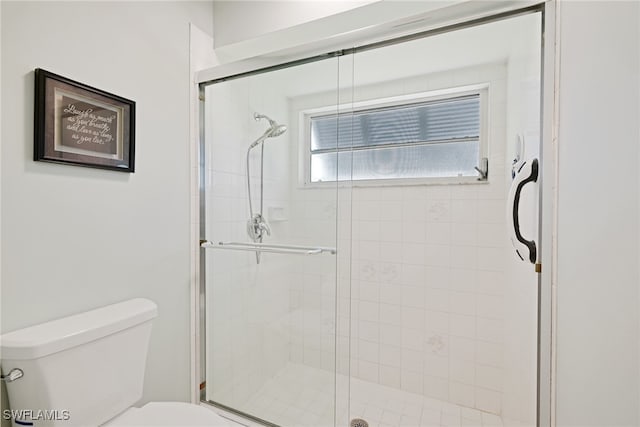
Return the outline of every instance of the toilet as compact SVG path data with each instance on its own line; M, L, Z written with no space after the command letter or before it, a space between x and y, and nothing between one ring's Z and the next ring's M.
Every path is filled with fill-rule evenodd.
M132 406L142 398L146 358L153 319L157 316L157 305L148 299L137 298L0 335L0 357L14 426L106 426L113 427L136 426L232 426L236 424L221 417L206 407L180 402L150 402L140 408ZM173 368L167 365L167 373Z

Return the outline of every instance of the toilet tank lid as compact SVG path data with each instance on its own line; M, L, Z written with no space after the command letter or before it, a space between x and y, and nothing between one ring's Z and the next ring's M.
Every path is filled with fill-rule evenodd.
M3 360L28 360L35 359L86 343L151 320L157 316L157 305L148 299L136 298L85 312L36 325L4 334L0 338L0 355Z

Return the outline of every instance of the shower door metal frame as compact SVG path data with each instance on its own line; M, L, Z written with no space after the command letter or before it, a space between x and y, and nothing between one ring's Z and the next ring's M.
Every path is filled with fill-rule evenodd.
M556 263L557 207L557 134L558 121L557 111L559 52L558 43L557 0L527 2L525 6L520 2L497 2L494 10L481 14L467 15L442 25L401 35L390 33L384 35L385 39L359 44L353 47L322 52L315 46L308 51L307 56L302 55L259 57L223 65L197 73L195 81L199 91L199 119L198 164L200 201L199 206L199 223L200 243L207 240L204 217L206 219L205 194L206 180L204 119L205 87L212 84L269 72L304 64L356 53L413 40L424 38L527 14L541 13L541 92L540 96L541 122L540 158L542 171L539 186L537 240L540 246L536 267L538 292L537 347L537 385L536 426L555 426L555 287L557 282L555 270ZM206 303L206 288L205 249L201 247L198 259L199 278L195 284L198 312L194 314L199 331L192 357L195 377L200 379L200 402L214 406L231 417L245 420L251 424L274 425L231 408L206 400ZM327 41L328 47L333 41Z

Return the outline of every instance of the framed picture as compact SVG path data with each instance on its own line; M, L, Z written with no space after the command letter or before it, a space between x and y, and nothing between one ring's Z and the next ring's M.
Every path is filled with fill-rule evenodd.
M34 160L129 172L134 172L135 147L135 102L60 76L41 69L35 69Z

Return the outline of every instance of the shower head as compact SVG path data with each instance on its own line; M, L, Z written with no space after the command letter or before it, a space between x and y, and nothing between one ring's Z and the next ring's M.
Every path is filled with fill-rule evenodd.
M249 146L249 150L262 143L265 139L279 136L286 132L287 128L286 125L281 125L272 119L267 116L258 113L254 113L254 119L257 121L261 119L265 119L269 122L270 126L264 133L262 136L261 136Z
M287 131L287 126L285 125L275 125L277 126L271 128L271 131L269 136L267 137L276 137L281 135Z

